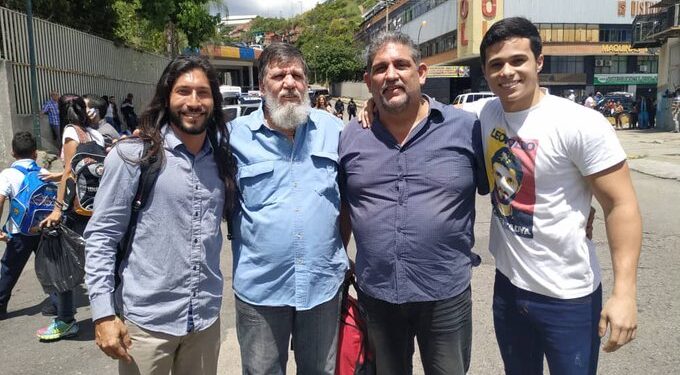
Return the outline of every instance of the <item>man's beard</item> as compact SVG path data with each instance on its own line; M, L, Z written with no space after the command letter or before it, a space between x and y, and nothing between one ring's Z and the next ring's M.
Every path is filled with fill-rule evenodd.
M265 106L273 126L286 130L294 130L308 120L309 115L311 108L310 99L308 95L299 92L295 90L282 91L278 98L267 92L264 93L265 101ZM286 95L293 95L300 99L300 103L288 102L282 104L279 98Z
M169 113L170 122L176 126L179 130L186 134L192 135L196 135L201 134L205 132L207 124L209 120L207 113L204 120L200 123L198 123L192 127L186 125L179 114L179 113L170 110Z
M382 85L380 93L380 99L383 109L391 113L396 114L401 113L405 109L406 109L411 102L411 99L406 92L406 87L403 83L399 82L398 83L390 84L386 83ZM398 87L405 91L404 92L405 98L401 102L395 103L391 102L385 97L384 92L387 87Z

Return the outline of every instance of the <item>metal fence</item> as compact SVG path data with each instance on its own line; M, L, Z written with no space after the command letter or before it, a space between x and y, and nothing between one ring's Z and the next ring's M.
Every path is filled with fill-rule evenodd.
M39 19L33 18L38 90L38 96L42 101L48 98L50 90L55 89L62 93L114 95L121 99L129 92L135 94L136 104L143 104L151 98L157 81L169 60L163 56L147 53L116 45L111 41L60 25ZM29 50L27 28L27 16L22 13L0 7L0 58L11 62L13 86L10 90L14 94L13 103L16 114L21 115L31 114L30 75Z

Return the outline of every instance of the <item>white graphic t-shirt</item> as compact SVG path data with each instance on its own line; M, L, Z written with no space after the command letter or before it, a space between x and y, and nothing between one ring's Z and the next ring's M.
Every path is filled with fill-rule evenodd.
M486 166L491 192L493 211L491 222L489 247L496 260L496 267L517 287L544 295L565 299L582 297L593 292L600 284L600 271L593 242L586 238L585 229L592 198L592 192L584 176L589 176L613 166L624 160L626 156L610 123L599 113L563 98L545 95L537 105L525 111L505 113L498 98L494 98L481 105L478 114L481 122Z

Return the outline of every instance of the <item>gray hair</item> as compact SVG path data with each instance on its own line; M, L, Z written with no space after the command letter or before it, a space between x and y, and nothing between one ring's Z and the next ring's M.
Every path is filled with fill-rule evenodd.
M264 82L269 66L274 63L276 64L294 62L299 62L303 68L306 81L309 74L309 68L300 50L288 43L276 42L265 47L258 60L258 68L259 72L258 77L260 84Z
M373 61L378 51L386 45L390 43L405 45L409 50L410 56L417 65L421 63L421 55L418 47L408 35L398 31L383 31L370 41L365 50L366 71L370 74Z

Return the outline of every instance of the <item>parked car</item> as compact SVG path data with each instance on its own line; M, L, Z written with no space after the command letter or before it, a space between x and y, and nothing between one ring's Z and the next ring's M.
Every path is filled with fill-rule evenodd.
M486 99L495 97L496 95L491 92L473 92L461 94L456 97L452 103L453 106L464 110L470 110L470 104L482 99Z
M245 95L241 93L241 88L237 86L231 86L223 85L219 87L222 95L222 109L226 122L230 121L238 117L247 115L258 109L262 100L259 95Z
M312 108L315 104L317 99L320 95L326 96L329 96L329 92L327 89L323 88L310 88L309 87L308 92L310 99L311 104Z

